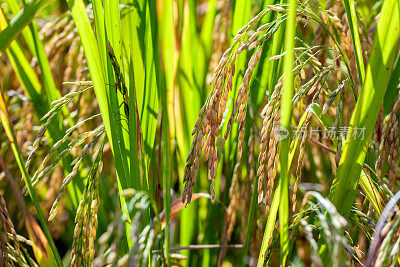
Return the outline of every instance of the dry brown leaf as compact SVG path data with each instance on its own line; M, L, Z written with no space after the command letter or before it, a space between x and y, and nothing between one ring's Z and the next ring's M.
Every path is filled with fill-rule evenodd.
M181 196L173 201L171 205L169 222L185 207L187 203L184 203L183 204ZM202 197L207 198L211 200L212 198L210 194L202 193L193 193L191 201L193 201L197 199ZM161 221L161 228L163 231L166 225L165 216L165 210L163 210L160 214L159 216Z
M36 259L40 266L55 266L55 260L50 247L49 243L40 226L39 226L31 215L27 215L25 218L25 223L26 227L29 237L32 242L32 246Z

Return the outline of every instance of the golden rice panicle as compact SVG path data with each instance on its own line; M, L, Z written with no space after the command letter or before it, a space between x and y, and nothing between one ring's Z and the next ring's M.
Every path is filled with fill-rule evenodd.
M208 163L208 179L212 181L214 180L216 175L217 153L216 148L216 144L215 140L218 133L218 127L219 129L218 120L218 115L219 102L221 95L222 80L224 79L223 75L218 78L218 79L214 88L214 93L211 98L210 105L205 115L207 119L208 125L207 130L209 130L207 140L205 146L205 158ZM212 192L212 198L214 198L214 194Z
M268 123L269 117L265 117L263 121L261 132L261 140L259 158L258 156L259 167L257 171L258 181L257 185L259 197L258 198L258 202L259 204L262 200L262 187L264 179L265 164L266 152L267 141L268 137L268 133L266 129L266 124Z
M387 160L389 166L389 170L388 177L389 181L388 186L391 191L392 190L396 180L399 178L398 167L397 163L399 159L399 128L397 116L400 106L400 93L399 93L396 101L391 112L391 126L390 130L388 134L388 141L390 145Z
M101 147L97 152L97 154L93 164L91 167L86 187L83 193L76 213L74 235L71 254L71 266L91 265L95 254L94 241L96 237L97 225L97 216L99 204L99 189L98 185L99 181L99 176L102 170L103 166L101 161L105 140L104 138Z
M255 166L254 152L255 142L254 128L255 127L251 128L250 135L248 142L249 149L248 154L249 154L248 165L250 169L250 170L248 173L249 179L247 180L251 181L254 179L255 175L255 170L254 172Z
M184 177L183 181L185 184L182 194L182 203L190 203L192 195L192 189L195 185L195 181L194 181L196 169L198 168L199 162L203 147L203 137L204 137L202 128L196 133L196 134L193 140L191 148L187 158L184 173ZM204 113L201 110L200 114Z
M276 130L279 126L280 122L280 111L276 108L273 117L273 130L271 131L270 138L268 146L268 159L267 168L268 172L267 179L268 177L267 183L266 194L265 198L266 208L266 213L268 214L270 209L272 192L274 188L274 184L276 176L277 167L279 159L278 147L279 143L276 134L277 134Z
M238 149L239 153L238 156L238 160L240 161L242 154L242 145L244 130L244 124L246 112L246 108L248 95L249 91L249 83L253 72L261 55L261 47L259 47L255 53L252 56L249 62L249 64L244 76L243 79L242 83L239 89L241 97L240 105L237 120L239 125L238 132L239 130L238 141Z
M0 203L1 201L0 210L0 229L1 229L0 233L2 241L1 243L0 241L0 261L1 265L4 266L8 263L8 253L9 255L8 248L8 242L9 242L7 234L8 230L8 226L7 222L9 218L5 215L9 213L8 212L5 205L5 201L1 195Z
M292 211L295 212L297 199L297 194L298 186L301 180L303 163L304 160L305 144L308 137L308 132L304 133L302 132L299 155L298 158L298 162L296 170L296 180L293 188L292 205ZM306 116L306 120L304 124L306 129L311 119L312 115L309 111Z
M196 146L197 138L194 139L186 164L184 175L185 186L183 191L182 202L190 203L192 193L192 189L194 185L193 180L199 164L199 157L196 152L202 147L204 148L205 160L208 164L208 178L211 182L210 191L213 199L214 197L214 189L213 185L216 177L217 166L219 158L217 147L219 144L221 151L227 139L235 119L237 117L238 127L238 158L241 159L244 130L244 124L246 112L246 108L249 90L249 85L252 74L261 56L261 46L256 50L251 57L243 78L242 82L238 90L238 94L229 120L227 124L227 129L222 139L218 137L229 94L232 89L232 83L235 72L235 62L240 51L238 49L234 52L232 48L234 45L225 51L208 82L213 86L210 97L202 108L192 134L193 135L197 133L201 130L201 137L205 139L204 145ZM244 38L249 30L256 25L259 20L267 13L263 11L247 25L240 29L234 39L236 45L238 41L244 44ZM253 37L252 42L266 27L259 28L260 32Z
M5 266L14 266L14 262L19 266L26 266L27 262L25 256L21 251L20 246L18 241L18 237L13 224L9 215L5 200L1 194L0 196L0 236L1 240L0 245L0 265Z
M229 95L229 93L232 89L233 78L235 73L235 68L233 63L228 73L228 75L226 83L226 87L225 89L222 97L219 104L218 115L218 124L221 125L222 121L223 115L226 109L226 105Z
M259 167L257 173L258 178L259 176L258 183L258 203L262 202L263 194L262 188L265 175L265 161L267 157L268 149L268 145L270 133L272 125L272 120L273 118L272 113L272 109L273 105L266 105L270 107L272 107L267 110L267 112L263 121L261 132L261 136L260 153L258 159L259 163Z
M82 257L81 248L80 250L81 245L79 241L80 241L80 239L84 217L84 202L81 200L76 213L75 224L73 241L71 253L71 266L78 266L78 262ZM82 196L86 196L86 189L84 193Z
M225 111L229 92L232 87L232 78L234 74L234 64L228 65L229 66L224 65L229 57L225 54L215 72L215 79L211 82L215 83L210 98L202 108L192 134L196 135L192 143L192 146L187 159L185 168L184 177L185 187L183 191L182 200L183 203L190 203L192 193L192 189L195 185L194 178L199 165L200 157L204 147L205 160L208 164L208 179L212 181L215 180L218 160L217 145L218 144L217 139L223 115ZM211 187L212 196L214 197L213 191L213 181Z
M399 92L394 105L391 112L386 116L382 129L382 134L381 141L379 147L379 155L375 166L378 176L382 179L384 174L382 172L382 168L387 160L389 167L388 179L389 177L389 190L393 186L397 176L398 176L396 169L397 167L396 161L398 161L399 138L398 137L398 122L397 115L399 111L400 107L400 90Z
M275 87L274 91L271 96L268 103L260 114L264 117L260 134L261 136L260 152L258 157L259 167L257 171L258 181L258 203L262 203L263 195L264 194L262 189L264 181L265 175L266 177L265 171L266 167L265 163L269 152L269 142L271 142L270 137L273 125L274 117L277 114L279 106L276 104L278 100L279 96L280 87L281 83L278 83Z
M237 101L234 108L233 108L231 116L227 124L227 128L225 133L221 141L221 151L224 147L224 145L226 141L228 138L234 119L236 115L238 103L239 100L238 101L237 99ZM232 89L232 80L235 73L235 65L236 64L232 63L230 71L230 75L228 79L227 86L227 90L231 91ZM240 89L238 93L238 98L239 99L240 95ZM234 58L233 63L235 60Z
M88 262L92 262L95 254L94 241L96 239L97 225L98 221L97 220L97 216L99 204L99 200L98 197L95 197L92 202L90 207L90 211L91 215L89 223L89 231L87 239L87 252L88 254L86 258L87 258Z
M99 202L98 195L92 188L91 192L85 191L84 196L88 199L85 201L81 201L80 205L78 209L75 221L74 237L71 255L71 266L79 266L83 264L90 264L93 260L95 254L94 241L96 237L97 226L98 200Z

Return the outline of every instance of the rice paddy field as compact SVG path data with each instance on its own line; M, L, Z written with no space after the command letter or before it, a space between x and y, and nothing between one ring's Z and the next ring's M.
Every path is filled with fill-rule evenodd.
M0 266L365 266L400 266L400 147L399 122L400 100L400 0L280 0L0 0Z

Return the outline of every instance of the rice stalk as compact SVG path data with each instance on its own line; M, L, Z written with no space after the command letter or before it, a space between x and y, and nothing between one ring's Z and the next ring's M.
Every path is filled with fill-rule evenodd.
M93 261L95 253L94 242L96 237L97 225L97 216L99 204L99 195L98 182L99 176L102 170L102 164L101 160L104 146L106 140L103 136L103 140L100 147L97 151L97 153L92 165L88 177L88 181L84 193L83 193L79 207L77 211L75 221L74 238L71 255L71 265L73 266L90 265ZM53 205L52 211L56 204L56 201ZM51 216L55 216L51 213L49 220L51 220ZM79 165L79 161L75 166Z

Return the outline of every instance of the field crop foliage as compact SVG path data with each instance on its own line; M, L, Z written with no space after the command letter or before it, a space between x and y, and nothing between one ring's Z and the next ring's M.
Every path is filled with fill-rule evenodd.
M0 0L0 266L340 266L397 266L400 261L400 144L399 123L400 113L400 0L286 0Z

